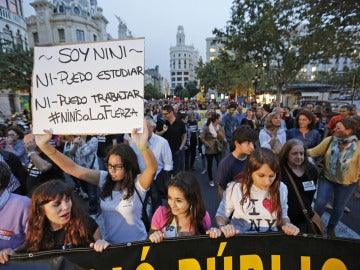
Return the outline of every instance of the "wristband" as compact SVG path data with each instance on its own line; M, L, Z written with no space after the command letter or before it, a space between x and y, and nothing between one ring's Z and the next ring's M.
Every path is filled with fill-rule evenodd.
M35 152L36 151L31 151L27 153L27 156L30 158Z
M150 146L139 146L137 147L139 151L144 151L150 148L148 147Z
M220 228L226 226L225 224L217 224L217 227Z

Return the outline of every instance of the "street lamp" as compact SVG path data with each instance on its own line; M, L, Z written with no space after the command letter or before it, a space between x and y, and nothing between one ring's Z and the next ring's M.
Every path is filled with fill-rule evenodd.
M252 83L254 86L254 93L255 97L256 95L257 88L260 83L261 80L260 77L259 78L256 74L255 77L252 78Z

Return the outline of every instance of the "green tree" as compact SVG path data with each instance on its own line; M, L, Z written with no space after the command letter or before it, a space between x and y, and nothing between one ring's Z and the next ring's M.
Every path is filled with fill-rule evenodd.
M296 76L302 67L313 60L320 60L325 61L331 57L333 57L334 49L325 47L329 42L336 43L336 36L348 36L349 32L344 29L340 30L335 33L331 32L324 36L319 34L327 29L319 21L315 20L315 14L319 14L312 10L308 3L319 1L303 0L277 0L273 1L261 0L234 0L232 8L232 15L224 30L216 29L214 31L219 41L223 43L226 49L234 51L237 62L245 62L252 63L259 69L258 74L262 74L262 81L266 81L269 87L275 86L277 90L277 99L280 99L281 90L294 80ZM337 46L340 52L340 48L344 49L344 44Z
M185 82L185 90L186 88L189 94L188 98L189 97L194 97L199 91L199 89L197 87L197 82L195 81L187 81L189 82Z
M303 0L298 2L298 4L301 8L302 12L301 11L300 19L307 22L307 30L309 39L316 41L320 40L321 42L317 44L318 48L317 54L322 58L325 58L343 56L348 57L357 62L360 60L358 47L359 47L360 15L359 17L360 7L360 1L346 1L334 0L330 1L326 0Z
M10 89L11 93L21 92L26 92L29 96L29 100L31 100L31 81L33 66L33 55L32 51L24 50L21 46L15 45L6 50L2 50L0 45L0 89ZM29 105L30 112L31 110L31 102Z
M156 87L151 84L146 84L144 88L144 98L148 100L153 98L155 99L159 99L163 97L163 95L158 91Z
M248 90L248 89L252 87L251 78L256 75L256 70L254 67L254 65L244 62L237 61L236 57L224 51L219 55L219 57L213 60L208 63L204 64L200 61L196 70L198 78L200 82L200 86L204 88L206 92L209 88L213 89L217 89L218 93L224 92L229 94L238 92L238 94L245 96Z
M0 89L11 89L12 92L19 91L23 91L30 92L32 71L33 67L33 55L32 51L28 51L24 50L21 46L15 46L5 51L0 50Z
M174 95L178 97L183 98L183 93L184 89L182 85L177 85L174 90Z

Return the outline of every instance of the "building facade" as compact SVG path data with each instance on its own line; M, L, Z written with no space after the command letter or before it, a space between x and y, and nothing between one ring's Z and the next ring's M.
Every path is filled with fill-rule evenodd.
M80 0L76 1L72 0L36 0L29 4L34 8L36 15L31 16L26 19L26 23L28 28L29 44L30 48L37 46L49 46L64 43L88 42L103 41L108 39L106 28L108 21L103 15L102 8L98 7L96 0Z
M193 45L185 45L185 35L183 26L178 26L176 38L176 46L170 47L170 68L171 90L174 90L178 86L184 86L187 81L194 81L196 78L195 70L198 64L199 56L199 52L195 49Z
M0 0L0 49L4 51L16 45L22 46L24 50L28 50L28 40L26 23L24 18L23 9L23 0ZM24 96L16 93L11 92L10 89L2 89L0 92L0 110L5 116L9 116L13 113L21 110L21 106Z

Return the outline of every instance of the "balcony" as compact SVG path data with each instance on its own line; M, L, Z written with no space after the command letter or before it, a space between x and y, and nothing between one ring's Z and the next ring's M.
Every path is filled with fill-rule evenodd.
M20 16L14 13L9 11L9 10L2 7L0 7L0 19L2 19L8 21L21 27L24 29L26 29L26 24L25 19Z

